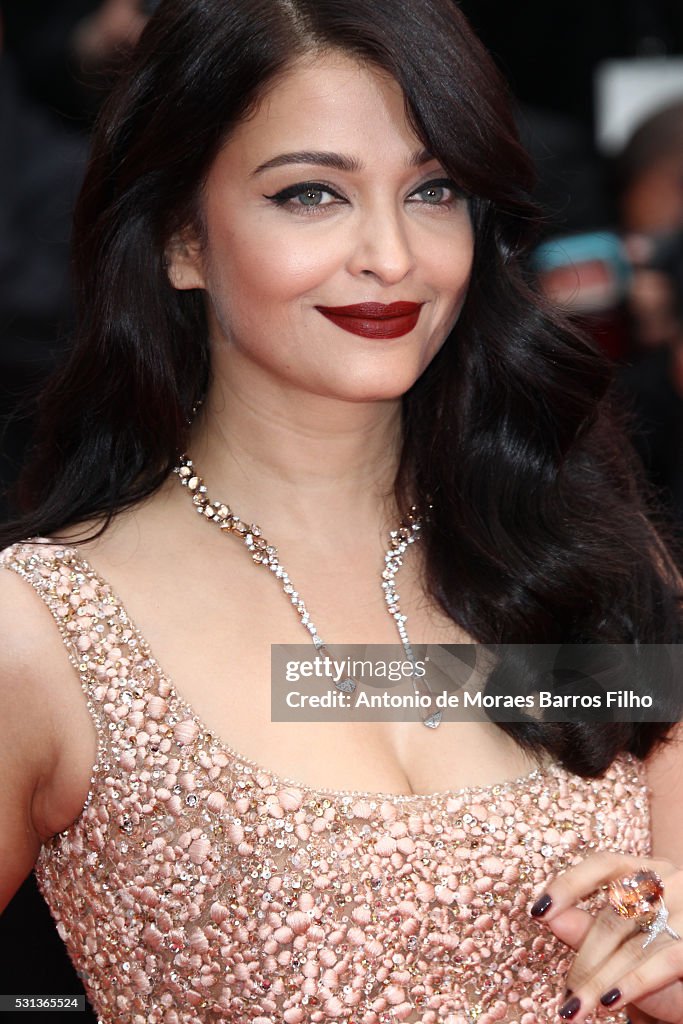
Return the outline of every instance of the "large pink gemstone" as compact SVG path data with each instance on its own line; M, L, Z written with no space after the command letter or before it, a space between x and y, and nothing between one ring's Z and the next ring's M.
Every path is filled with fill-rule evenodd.
M642 924L648 923L656 914L663 895L663 883L655 872L648 870L641 870L632 875L621 878L610 883L608 894L609 901L613 909L621 916L633 920L637 920Z

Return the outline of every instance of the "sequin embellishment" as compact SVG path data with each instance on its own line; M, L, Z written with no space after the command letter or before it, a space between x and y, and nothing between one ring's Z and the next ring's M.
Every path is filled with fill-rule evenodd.
M601 780L585 780L553 766L508 783L429 796L404 796L313 790L256 765L214 737L173 688L107 584L72 550L37 541L5 550L0 561L30 582L51 610L82 685L100 744L87 803L77 821L43 846L36 867L38 882L101 1024L393 1024L401 1021L424 1024L543 1024L556 1021L572 953L527 914L533 898L553 875L595 850L608 849L645 857L650 851L648 792L642 766L630 756L618 759ZM616 1024L627 1019L619 1012L599 1021Z

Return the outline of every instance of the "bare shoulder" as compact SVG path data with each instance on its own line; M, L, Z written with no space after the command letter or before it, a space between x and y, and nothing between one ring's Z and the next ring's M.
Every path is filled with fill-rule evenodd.
M678 723L671 732L669 742L654 753L646 762L647 777L650 790L650 801L652 825L652 846L654 855L664 857L683 867L683 817L678 810L683 804L683 724Z
M14 754L12 767L18 767L19 755L23 755L23 778L31 777L36 781L52 766L56 752L54 746L56 738L51 727L53 710L45 699L45 689L42 678L46 663L44 654L51 653L50 635L57 632L50 613L27 583L12 571L4 568L0 573L0 702L3 714L0 718L0 727L4 731L12 727L10 750ZM7 745L1 744L0 756L7 756Z
M33 866L42 841L61 830L77 817L87 794L90 771L96 755L96 738L79 682L70 663L52 615L30 584L8 568L0 568L0 775L3 779L0 795L0 909L6 904ZM89 759L89 766L84 774L83 766Z

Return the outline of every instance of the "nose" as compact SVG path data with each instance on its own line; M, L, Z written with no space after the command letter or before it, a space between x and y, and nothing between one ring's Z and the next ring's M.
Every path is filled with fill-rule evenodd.
M354 232L352 250L348 262L348 271L354 275L369 275L385 285L399 284L408 275L415 265L415 258L410 235L410 227L401 209L397 209L390 203L378 203L373 208L360 211Z

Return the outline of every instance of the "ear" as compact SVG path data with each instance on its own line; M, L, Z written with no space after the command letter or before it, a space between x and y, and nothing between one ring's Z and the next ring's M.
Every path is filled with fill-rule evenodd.
M175 288L179 290L206 289L201 248L199 241L188 234L182 233L172 237L166 248L164 261L170 283Z

